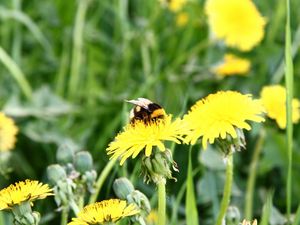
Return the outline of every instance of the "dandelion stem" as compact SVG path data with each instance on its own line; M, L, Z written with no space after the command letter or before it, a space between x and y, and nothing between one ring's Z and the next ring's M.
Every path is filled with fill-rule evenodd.
M223 197L221 203L220 210L217 218L216 225L221 225L230 201L231 191L232 184L233 178L233 154L231 153L230 152L227 159L226 178L223 193Z
M72 202L71 200L69 204L73 211L76 216L78 214L80 210L76 203L74 203L76 202L72 200Z
M96 183L95 192L91 195L89 200L89 204L94 203L96 201L102 186L105 180L109 174L114 165L115 165L116 159L113 159L112 161L111 159L102 171L98 178L97 182Z
M5 223L4 218L3 212L0 212L0 225L5 225L4 221Z
M65 207L67 206L63 207L63 209L61 215L61 225L66 225L68 221L68 217L69 207Z
M256 178L256 171L257 165L259 158L263 145L265 137L265 132L263 129L259 136L257 141L256 144L251 162L249 170L250 171L247 182L246 196L245 203L245 218L248 220L252 220L253 201L253 197L254 189Z
M158 225L165 225L166 223L166 191L165 184L166 186L166 181L167 180L163 179L157 184L158 190Z

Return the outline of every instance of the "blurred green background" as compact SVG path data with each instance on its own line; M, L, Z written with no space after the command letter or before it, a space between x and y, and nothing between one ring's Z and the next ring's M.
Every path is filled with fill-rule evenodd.
M131 108L124 100L145 97L162 105L168 113L178 116L182 115L197 100L219 90L235 90L245 93L251 93L258 99L262 86L272 84L284 84L284 57L285 1L254 1L260 12L268 20L263 41L250 52L238 52L219 43L211 41L204 8L204 1L196 0L188 1L182 11L188 14L188 22L183 26L177 26L176 21L177 14L170 11L155 0L43 0L0 0L0 41L1 53L6 52L13 61L0 61L0 108L8 115L14 118L20 130L11 163L13 171L6 177L0 176L0 189L16 181L28 178L46 181L45 171L47 166L55 162L56 148L66 140L70 140L93 155L96 170L100 172L109 160L104 149L128 120L128 114ZM246 133L247 149L236 154L233 196L231 204L237 207L243 215L245 197L245 189L250 163L259 132L263 126L266 132L262 150L258 163L257 179L254 197L254 214L257 219L261 217L262 208L267 192L272 190L274 197L271 224L284 224L282 214L286 212L285 191L287 168L287 158L285 138L285 131L278 128L274 121L268 120L265 124L254 126L252 133ZM194 151L194 169L198 211L201 224L211 224L217 214L224 181L224 167L220 166L221 156L210 149L204 153L200 150ZM179 203L176 224L183 224L185 219L184 210L184 199L179 198L186 179L187 157L187 146L176 146L174 157L178 164L180 172L174 175L179 181L171 181L167 189L169 218L172 214L172 206L177 198ZM236 76L219 79L211 71L212 66L219 62L228 51L233 52L251 61L251 70L247 76ZM135 185L150 197L156 192L155 187L143 183L139 170L133 170L139 160L129 160L125 167L116 166L113 173L106 181L98 199L106 199L114 195L111 186L114 178L125 175L133 180ZM300 59L298 54L300 42L300 1L292 0L291 17L295 75L294 96L300 98ZM294 129L294 138L292 212L295 212L300 201L300 130L297 124ZM44 224L54 224L59 217L59 213L54 211L55 203L50 199L36 203L39 210L44 217ZM22 79L22 73L26 79Z

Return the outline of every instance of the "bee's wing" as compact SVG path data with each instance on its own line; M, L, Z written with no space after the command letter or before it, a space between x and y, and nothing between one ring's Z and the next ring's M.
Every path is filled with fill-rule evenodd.
M136 100L126 100L126 102L139 106L147 110L150 109L148 108L149 104L153 103L148 99L144 98L139 98Z

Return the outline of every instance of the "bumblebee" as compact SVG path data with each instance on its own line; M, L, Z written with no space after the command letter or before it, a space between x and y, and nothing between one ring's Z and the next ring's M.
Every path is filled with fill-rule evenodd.
M136 100L128 100L126 101L135 105L135 106L130 112L130 123L134 123L137 121L142 121L146 124L153 122L160 119L164 119L164 118L166 114L164 109L158 104L153 102L148 99L144 98L139 98Z

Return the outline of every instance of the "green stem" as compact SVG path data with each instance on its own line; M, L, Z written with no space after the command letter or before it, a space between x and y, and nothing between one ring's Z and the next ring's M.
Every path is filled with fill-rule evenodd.
M252 220L253 200L253 196L256 178L256 170L259 159L259 156L262 150L263 145L265 137L265 133L263 129L259 136L257 141L256 144L251 162L249 169L250 173L249 174L247 182L246 196L245 203L245 218L248 220Z
M77 215L78 214L80 210L78 206L75 202L76 201L72 200L69 202L69 204L75 215Z
M291 205L292 201L291 197L292 187L292 165L293 135L292 112L293 87L293 63L292 58L291 41L290 18L290 0L286 0L286 20L285 53L285 70L286 96L286 115L287 127L286 131L287 143L288 165L286 192L287 217L288 223L289 225L290 223Z
M61 214L61 225L66 225L68 221L68 217L69 207L65 206L65 208L64 206Z
M166 188L165 190L166 180L164 179L157 184L158 190L158 225L165 225L166 223Z
M233 179L233 154L231 153L228 154L227 159L226 178L223 192L223 197L221 203L220 210L217 218L216 225L222 225L222 222L227 210L230 201L231 191Z
M11 76L15 79L17 83L20 87L24 94L28 99L30 99L32 95L32 90L25 76L21 70L12 58L6 53L4 49L0 46L0 60L9 71Z
M102 186L103 186L104 182L112 169L115 164L116 160L115 158L114 160L110 160L103 170L102 171L98 178L97 182L96 183L95 192L91 195L89 200L89 204L96 202L98 196Z
M73 37L73 48L72 55L71 68L69 84L69 96L71 99L74 98L78 90L80 79L80 72L82 61L82 54L83 36L83 32L85 20L85 18L87 10L90 0L79 0L79 4L77 9L74 28Z
M4 221L5 223L4 218L4 213L2 212L0 212L0 225L5 225L5 224Z

